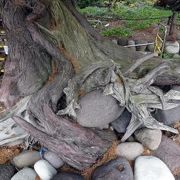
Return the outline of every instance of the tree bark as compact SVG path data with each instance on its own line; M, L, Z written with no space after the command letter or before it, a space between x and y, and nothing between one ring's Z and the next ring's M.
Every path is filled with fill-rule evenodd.
M176 20L177 12L173 12L173 15L171 17L170 26L169 35L171 36L175 36L176 31L175 33L176 29Z
M87 86L83 89L92 89L95 83L93 82L96 78L98 86L102 85L99 79L103 79L105 83L108 77L102 78L97 72L106 72L107 68L112 69L112 61L116 62L124 72L141 56L140 54L118 46L100 36L77 11L70 0L66 0L62 1L58 0L48 0L44 1L36 0L1 0L0 5L2 12L2 16L8 39L9 55L5 67L5 72L1 86L0 93L0 101L4 103L7 108L11 108L20 99L27 96L31 97L25 113L15 117L14 120L29 133L36 138L45 146L56 153L67 163L73 167L82 170L94 164L98 158L102 156L108 149L111 145L114 138L112 132L107 132L103 130L98 133L97 129L86 128L79 125L71 118L66 116L56 116L58 111L68 103L63 100L65 94L64 89L70 85L74 85L75 93L73 95L78 99L81 93L81 86ZM148 70L156 66L162 62L161 60L155 60ZM85 80L92 74L94 78L84 85ZM137 69L136 76L138 77L139 73ZM88 70L85 69L93 64Z

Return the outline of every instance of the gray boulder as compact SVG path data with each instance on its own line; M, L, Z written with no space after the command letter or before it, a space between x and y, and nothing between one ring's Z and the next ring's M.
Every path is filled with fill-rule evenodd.
M119 133L125 133L126 131L126 129L131 119L131 113L129 113L126 109L116 120L111 123L112 127Z
M162 139L161 143L158 149L153 153L154 155L155 156L161 159L169 168L173 173L174 174L178 174L176 173L180 172L180 146L173 141L169 138L165 136L163 136Z
M54 168L61 168L59 167L63 166L64 163L62 159L57 156L58 155L50 151L46 152L44 155L44 159L48 161Z
M136 47L133 45L135 45L135 41L133 40L128 40L128 45L132 45L132 46L128 48L132 50L132 51L136 51Z
M93 174L92 176L92 180L133 180L133 173L128 161L124 158L121 157L115 160L112 160L104 165L97 168Z
M162 122L167 125L171 125L180 121L180 114L179 116L180 112L179 114L180 110L180 101L177 101L178 104L179 102L179 106L176 107L172 109L166 110L160 110L160 109L156 111L153 115L158 121ZM173 86L172 89L177 90L175 91L180 91L180 86Z
M136 51L145 51L145 50L147 46L148 45L139 45L141 46L136 46ZM135 40L136 45L141 44L146 44L148 42L144 40Z
M118 105L118 103L115 98L114 98L111 96L105 96L101 91L97 90L95 91L93 91L82 97L79 102L81 108L77 111L77 122L81 125L85 127L97 127L101 129L106 128L108 127L109 123L113 121L119 117L121 113L122 108Z
M136 131L134 132L136 133L134 133L137 140L145 146L152 150L154 150L158 148L161 142L162 134L161 130L155 129L141 128L143 129L140 129Z
M57 175L52 178L52 180L84 180L84 177L78 174L74 173L69 173L61 172L63 173L58 173Z
M126 38L120 38L117 40L117 44L121 46L125 46L128 45L128 39Z
M162 122L167 125L171 125L175 123L180 121L180 117L179 115L180 109L180 105L177 107L172 109L166 110L157 110L153 116L159 121Z
M112 42L116 44L117 44L117 40L116 39L112 39Z
M10 180L12 176L16 173L16 170L14 166L10 164L2 164L4 165L0 165L0 180Z
M147 50L150 52L154 52L154 44L151 44L147 45ZM151 43L153 42L148 42Z
M171 41L167 41L165 44L165 50L166 52L171 54L175 54L179 53L179 45L178 41L173 42Z

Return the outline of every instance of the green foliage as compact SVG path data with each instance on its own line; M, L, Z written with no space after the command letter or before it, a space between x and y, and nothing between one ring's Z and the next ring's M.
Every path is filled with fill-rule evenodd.
M89 6L91 7L82 8L84 9L79 9L79 10L83 15L90 16L95 16L93 17L100 16L105 16L109 14L108 9L109 8L105 8L93 7Z
M102 35L107 36L111 36L124 37L128 37L132 36L133 33L131 29L122 27L117 27L119 28L113 28L106 30L102 31Z
M157 8L153 6L154 0L119 0L116 4L116 6L109 11L109 9L107 8L93 7L88 7L79 10L81 13L87 16L97 17L114 17L117 19L123 19L121 20L122 24L121 27L115 27L110 29L104 30L103 30L102 34L106 36L119 36L128 37L132 35L134 31L142 30L151 27L152 25L160 23L163 20L163 21L168 19L162 19L161 17L167 17L173 14L170 10L157 9ZM179 17L180 19L180 14Z
M113 14L119 17L122 17L128 19L141 19L141 18L149 20L149 18L156 18L167 17L171 15L172 13L171 11L167 10L158 9L152 6L145 5L140 7L131 7L123 5L120 5L114 9L113 10Z
M164 52L163 54L163 58L166 59L172 59L174 55L175 54L169 54L171 53Z

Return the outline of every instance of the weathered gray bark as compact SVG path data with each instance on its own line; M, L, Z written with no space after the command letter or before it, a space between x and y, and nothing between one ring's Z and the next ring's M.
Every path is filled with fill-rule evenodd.
M4 102L5 106L9 108L13 106L19 99L25 96L32 95L30 102L23 117L23 122L21 118L15 117L14 118L19 124L48 148L55 152L67 163L76 168L81 170L91 165L111 146L110 137L98 134L93 130L84 128L66 118L57 117L55 114L59 100L63 94L63 90L67 85L69 79L71 79L77 69L75 63L71 61L73 54L70 56L66 47L61 47L58 43L63 42L55 35L53 39L51 37L52 32L48 31L42 25L38 24L34 21L37 18L33 8L28 6L19 1L12 1L8 0L1 4L3 11L3 20L7 33L9 45L9 56L5 68L5 73L1 87L1 102ZM58 7L59 7L58 11L62 11L61 7L65 8L63 2L53 1L54 6L52 8L59 3ZM87 36L86 31L82 32L84 41L87 40ZM43 6L37 5L40 1L35 1L33 6L41 7ZM73 26L76 23L73 16L71 15ZM87 41L85 48L91 49ZM67 9L61 13L70 14ZM89 55L85 54L82 59L85 59ZM58 23L62 23L58 16ZM77 60L81 63L82 57ZM76 45L71 42L71 47ZM94 56L92 61L96 61ZM31 14L27 14L30 10ZM69 37L71 41L74 41Z
M30 100L27 106L24 105L25 109L23 114L16 112L12 115L19 115L13 118L18 124L47 147L56 153L66 162L77 169L82 170L92 165L100 156L104 154L111 145L112 141L112 132L107 137L107 132L101 131L99 134L96 129L85 128L80 126L72 119L66 116L57 116L56 113L70 103L71 97L66 97L67 102L62 101L65 94L64 89L69 86L72 91L72 97L77 100L80 96L81 87L87 93L95 87L106 85L110 82L111 76L107 70L113 71L116 69L114 63L115 61L125 73L134 61L141 56L140 54L132 52L128 49L122 48L105 39L101 38L89 25L86 21L75 9L71 1L47 0L43 2L34 0L1 0L0 5L3 11L2 15L7 33L9 45L9 55L5 69L5 73L1 87L0 101L4 103L6 107L10 108L21 98L30 95ZM163 61L157 60L146 64L148 71L151 70ZM138 68L135 72L135 77L139 78L139 75L144 73L144 69ZM134 72L128 76L134 76ZM86 68L93 64L88 70ZM106 76L101 77L104 72ZM120 75L119 79L123 78Z

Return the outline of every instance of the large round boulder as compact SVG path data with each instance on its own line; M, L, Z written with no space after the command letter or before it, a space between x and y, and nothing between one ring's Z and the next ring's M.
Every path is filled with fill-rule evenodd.
M109 123L113 121L119 117L122 111L122 107L119 106L117 100L111 96L107 95L109 96L104 95L101 91L97 90L96 90L87 94L81 98L79 102L80 106L80 108L77 112L77 122L81 125L85 127L96 127L101 129L106 128L108 127Z

